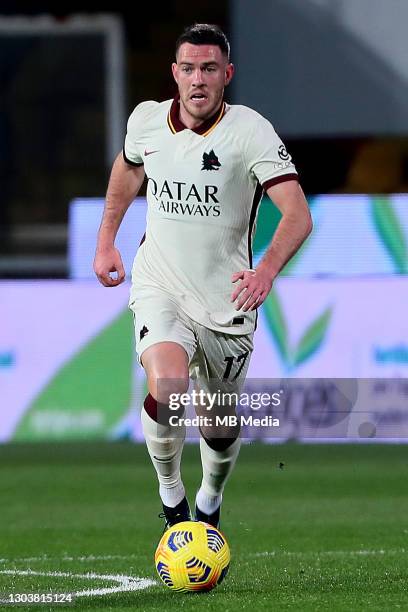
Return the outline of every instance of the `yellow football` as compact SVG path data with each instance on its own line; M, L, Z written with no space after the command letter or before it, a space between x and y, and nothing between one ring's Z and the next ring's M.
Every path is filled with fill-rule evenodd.
M230 550L224 535L217 529L208 523L193 521L186 521L177 524L165 531L157 547L155 555L155 565L160 578L167 587L180 592L187 591L209 591L222 582L228 572L230 561Z

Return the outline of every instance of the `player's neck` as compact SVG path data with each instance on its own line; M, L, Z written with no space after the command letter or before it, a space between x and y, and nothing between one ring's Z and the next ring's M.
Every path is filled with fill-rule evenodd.
M209 119L214 116L219 112L223 102L221 99L219 106L213 111L209 115L199 119L195 118L188 113L181 103L179 105L179 119L188 129L192 130L196 129Z

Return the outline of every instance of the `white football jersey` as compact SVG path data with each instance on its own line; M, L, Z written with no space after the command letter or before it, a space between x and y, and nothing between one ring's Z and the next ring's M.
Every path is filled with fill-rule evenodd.
M179 97L162 103L147 101L138 105L129 118L123 154L129 164L143 165L148 179L147 192L148 209L145 239L137 251L132 272L131 305L134 294L143 294L143 288L157 287L171 294L185 313L197 322L209 328L229 334L247 334L255 329L256 311L249 312L237 311L231 301L231 295L235 287L231 281L232 273L252 267L252 239L255 231L257 210L264 190L277 183L298 178L290 156L269 121L248 107L223 103L220 110L198 128L193 130L186 128L179 118Z

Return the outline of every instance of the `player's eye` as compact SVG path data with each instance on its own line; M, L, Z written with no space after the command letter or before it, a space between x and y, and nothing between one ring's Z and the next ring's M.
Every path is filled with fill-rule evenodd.
M183 72L187 73L191 73L192 69L192 67L188 66L183 66L182 69Z

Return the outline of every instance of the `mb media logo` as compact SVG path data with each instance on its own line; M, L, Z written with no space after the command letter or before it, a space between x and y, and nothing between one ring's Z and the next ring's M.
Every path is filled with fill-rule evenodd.
M203 154L203 158L202 163L203 163L202 170L218 170L220 166L221 168L221 164L218 159L218 158L214 152L214 150L211 150L208 154L204 152Z

